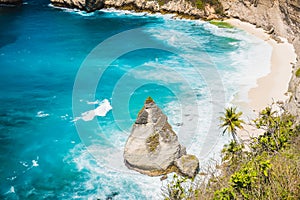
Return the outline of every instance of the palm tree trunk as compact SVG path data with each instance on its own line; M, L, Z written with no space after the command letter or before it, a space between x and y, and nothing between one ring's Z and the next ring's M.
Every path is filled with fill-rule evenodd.
M237 143L235 144L239 144L239 142L237 136L235 132L232 132L232 134L233 140Z

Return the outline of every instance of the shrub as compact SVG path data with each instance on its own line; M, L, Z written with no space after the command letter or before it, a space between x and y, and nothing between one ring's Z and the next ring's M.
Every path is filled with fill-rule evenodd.
M202 169L202 175L199 182L191 182L191 185L196 185L196 188L187 186L183 187L182 184L187 184L175 179L176 186L174 191L176 194L184 188L189 188L188 192L183 196L176 196L179 198L168 198L171 199L220 199L224 200L243 199L300 199L300 144L299 125L295 124L294 118L288 113L283 110L279 111L274 111L272 107L268 107L261 111L259 116L255 121L257 127L265 130L265 134L259 138L253 138L250 147L250 153L244 150L243 145L239 145L232 141L231 143L225 146L222 152L223 163L218 168L212 169L212 166L208 166L206 169Z

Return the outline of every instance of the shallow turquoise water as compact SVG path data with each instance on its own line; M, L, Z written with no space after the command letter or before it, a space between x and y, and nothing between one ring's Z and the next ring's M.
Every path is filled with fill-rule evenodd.
M146 97L151 95L169 117L170 122L178 133L180 141L187 147L189 153L193 153L203 160L212 156L218 157L218 151L229 138L220 136L220 130L216 129L218 122L216 118L241 87L247 88L255 84L256 77L267 72L262 66L268 65L270 48L263 42L237 29L220 29L204 22L198 21L175 20L157 15L127 14L120 12L97 12L90 14L52 8L45 2L30 1L20 8L0 8L0 164L0 194L2 199L123 199L159 199L161 181L157 178L147 177L126 169L123 164L122 152L132 124ZM107 55L121 49L131 49L135 44L138 49L117 56L108 66L104 65L106 58L89 58L85 60L94 48L100 48L99 54ZM103 106L100 102L107 99L112 107L104 116L99 116L90 121L79 119L84 112ZM117 34L121 34L113 39L114 46L101 49L104 42ZM130 37L123 37L123 31L135 30L141 28ZM98 77L100 71L104 72L95 86L94 77ZM84 81L77 87L73 85L80 78ZM142 43L156 48L139 48ZM94 86L97 91L89 93ZM78 69L88 70L86 74Z

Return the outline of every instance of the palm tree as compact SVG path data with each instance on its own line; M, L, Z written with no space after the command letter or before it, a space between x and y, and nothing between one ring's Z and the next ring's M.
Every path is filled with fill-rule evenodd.
M237 107L230 107L225 109L224 117L220 117L220 119L222 122L220 126L220 127L224 128L223 133L227 132L232 135L233 139L236 143L238 143L238 139L237 137L236 130L237 128L241 129L243 128L242 123L243 125L244 121L240 119L242 112L236 112Z

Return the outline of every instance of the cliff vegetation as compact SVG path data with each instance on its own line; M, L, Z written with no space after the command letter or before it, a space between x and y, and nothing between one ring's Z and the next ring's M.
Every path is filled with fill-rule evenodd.
M295 122L295 118L283 109L275 111L272 107L268 107L261 111L259 117L253 121L256 127L264 130L264 134L256 138L252 138L249 144L245 144L232 140L231 143L225 146L222 152L222 163L220 164L213 160L210 165L205 168L200 169L200 180L193 180L175 175L172 181L162 190L166 200L185 199L220 199L224 200L239 199L300 199L300 143L299 126ZM238 127L233 126L233 130Z

